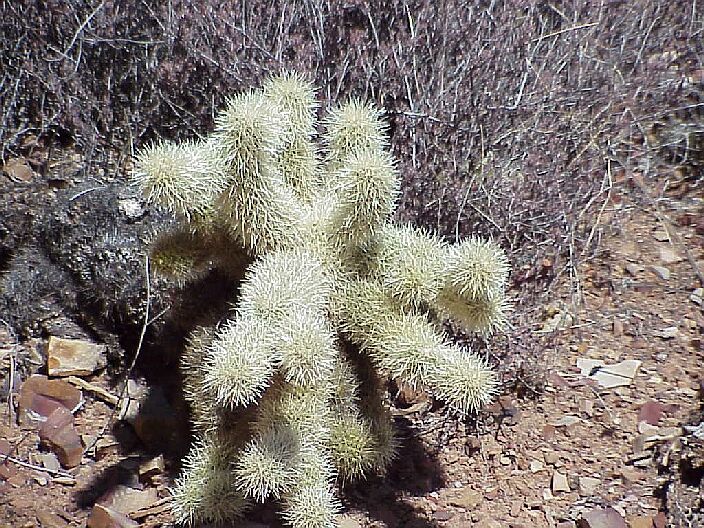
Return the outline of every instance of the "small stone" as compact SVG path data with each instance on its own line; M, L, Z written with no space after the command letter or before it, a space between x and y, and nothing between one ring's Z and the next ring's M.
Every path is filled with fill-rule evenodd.
M638 418L639 422L645 422L651 425L658 425L661 418L666 407L662 404L654 400L649 400L641 406Z
M118 441L112 436L108 437L103 436L97 440L94 446L94 450L97 456L102 456L109 448L116 447L120 445Z
M482 503L484 497L483 497L482 493L469 489L465 489L462 493L447 500L449 505L464 508L468 510L473 510Z
M159 456L142 463L139 468L139 475L140 481L146 481L150 479L154 476L163 473L165 468L164 460L163 455L159 455Z
M584 513L581 519L577 521L578 528L628 528L625 520L621 514L611 507L592 509Z
M594 412L594 401L590 399L585 398L580 400L579 405L579 410L589 416L592 416Z
M633 439L633 451L634 455L640 455L648 448L653 444L648 444L648 436L643 434L639 434L636 438Z
M601 483L600 479L589 477L580 477L578 482L579 484L579 492L581 496L592 496Z
M39 437L42 444L48 446L51 450L55 452L62 466L66 468L70 468L75 467L80 464L83 452L83 446L80 438L73 425L73 417L71 413L63 407L59 407L53 412L42 425L39 430Z
M641 471L631 468L625 467L620 470L620 474L621 478L625 484L631 484L639 481L643 479L643 475Z
M567 477L562 473L555 471L553 474L552 480L551 489L554 494L558 492L567 492L571 491L570 488Z
M49 452L47 453L39 453L39 459L44 467L52 471L57 471L60 469L61 465L57 457L54 453Z
M518 455L516 459L517 466L519 470L524 471L529 469L529 463L527 459L521 455Z
M346 515L338 517L338 524L339 528L363 528L359 521Z
M52 482L55 483L70 486L72 486L76 484L76 480L74 478L65 476L57 476L52 479Z
M480 439L474 436L472 436L466 440L465 450L466 454L470 455L474 452L481 449L482 445Z
M659 427L648 424L647 422L642 421L638 423L638 431L639 433L648 437L655 435L659 432Z
M630 528L653 528L653 518L649 516L628 516L628 524Z
M139 510L147 508L155 503L158 499L158 493L156 488L147 488L143 490L136 489L123 485L118 485L100 499L99 503L117 512L125 514L129 514Z
M121 213L125 215L128 219L133 221L139 219L145 215L146 211L143 206L141 201L134 198L128 198L124 199L118 200L118 207Z
M547 441L552 440L555 436L556 429L553 425L547 424L542 428L542 433L543 439Z
M692 293L689 298L692 302L699 305L700 306L704 305L704 288L696 288Z
M633 263L630 263L626 264L625 269L630 275L635 276L639 273L643 271L644 267Z
M624 327L623 323L620 319L616 318L613 319L612 327L613 333L615 337L619 337L623 335L624 331Z
M543 454L545 461L546 464L553 465L559 461L559 456L556 452L552 451L547 451L543 453Z
M15 465L8 461L0 464L0 481L8 481L17 474L17 471Z
M575 528L575 525L573 521L564 521L557 523L556 528Z
M531 472L532 473L536 473L544 469L544 465L541 461L537 460L532 460L530 463L529 468Z
M609 389L624 386L630 386L642 362L638 360L625 360L613 365L607 365L601 360L577 358L577 366L580 370L581 375L594 380L602 387Z
M140 402L147 398L148 392L148 387L144 384L137 380L130 378L127 382L125 396L122 400L119 412L119 419L131 424L133 424L140 410Z
M557 427L568 427L580 422L582 421L579 417L570 415L566 415L555 421L550 422L550 425Z
M66 339L50 336L47 350L48 358L47 363L49 376L82 376L89 375L106 366L105 345L99 345L88 341L73 339Z
M679 333L677 326L670 326L654 332L655 335L663 339L671 339L676 337Z
M661 247L659 251L660 255L660 261L665 264L672 264L680 262L684 260L682 256L677 253L669 247Z
M651 266L651 271L656 275L663 280L669 280L671 276L671 273L669 269L665 267L661 266L660 266L655 265Z
M659 512L653 519L653 523L655 528L666 528L667 522L667 518L665 513L663 512Z
M40 421L47 418L57 407L63 407L71 412L75 411L82 404L83 400L81 391L63 380L50 380L44 375L33 375L22 384L18 401L19 419L22 424L28 421Z
M511 464L511 460L510 457L505 456L501 456L499 459L500 464L506 466Z
M442 522L443 521L448 521L453 518L455 514L448 510L442 509L437 511L436 511L433 516L434 516L435 520Z
M38 521L41 528L64 528L68 526L68 524L63 518L56 514L50 511L39 508L36 510L35 515Z
M94 506L90 516L87 521L86 528L135 528L139 526L139 523L130 519L125 515L110 508L99 504L94 505Z
M656 240L660 242L665 242L670 240L669 234L663 229L661 229L654 232L653 235L655 239Z
M19 182L29 182L37 175L26 160L21 158L12 158L3 164L2 170L12 181Z
M32 475L32 479L38 484L41 486L45 486L48 484L49 480L49 476L47 473L41 472L42 473L37 472Z

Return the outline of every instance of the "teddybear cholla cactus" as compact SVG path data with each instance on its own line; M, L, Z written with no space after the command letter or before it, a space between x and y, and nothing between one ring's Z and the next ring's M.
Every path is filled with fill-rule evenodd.
M152 261L158 270L186 280L213 266L234 271L248 258L252 262L243 281L237 306L229 321L216 328L200 328L193 333L182 362L186 396L191 406L197 438L173 491L174 512L180 522L222 521L240 516L250 502L273 498L281 500L284 520L295 528L333 527L340 504L334 492L335 480L353 479L372 471L383 472L394 456L396 443L377 372L429 391L459 412L472 412L489 400L498 385L495 375L479 356L446 341L437 319L449 316L469 330L487 334L503 326L508 265L503 252L493 243L472 238L452 247L422 230L389 222L400 186L380 115L373 107L354 100L328 113L320 146L315 144L317 104L313 87L297 75L287 74L270 79L261 91L235 95L217 119L215 132L203 141L148 146L138 155L135 179L149 200L169 208L184 221L180 231L162 236L153 246Z

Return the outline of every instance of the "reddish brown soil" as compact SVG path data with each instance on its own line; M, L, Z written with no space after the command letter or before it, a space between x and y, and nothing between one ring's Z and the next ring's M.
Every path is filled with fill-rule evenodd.
M566 267L547 295L542 323L529 329L544 347L543 363L525 364L524 371L543 381L522 394L508 392L471 424L447 415L420 395L404 394L396 400L395 413L405 441L401 456L386 480L375 479L343 489L346 511L341 520L344 527L486 527L569 527L587 511L610 505L634 527L652 526L659 513L675 506L666 502L664 491L674 477L659 465L658 454L676 444L698 407L698 391L704 377L702 338L704 319L701 308L689 296L699 286L695 269L704 270L703 237L689 224L701 214L701 205L693 198L670 200L662 196L663 182L644 183L641 179L618 182L605 196L590 221L599 243L595 254L575 256L575 265ZM86 453L79 467L53 475L10 460L0 467L0 526L84 526L95 501L103 501L119 485L150 490L150 504L129 514L143 526L158 526L172 523L166 502L169 482L178 459L166 459L166 469L140 484L137 476L139 464L150 458L135 443L115 438L107 425L114 421L113 407L85 392L86 404L76 415L77 427L87 445L100 435L98 449ZM600 359L610 363L636 359L642 363L631 385L607 390L584 378L575 364L579 358ZM0 412L0 436L12 459L41 467L37 432L12 422L6 404ZM0 345L1 368L10 369L10 357L18 346L38 350L40 340L18 344L4 333ZM659 402L665 409L655 428L639 424L639 413L646 402ZM279 527L270 508L254 511L251 522ZM103 373L86 379L113 392L108 375ZM660 439L639 449L644 436L660 435ZM671 275L664 280L652 266L665 266ZM555 489L562 474L567 487Z

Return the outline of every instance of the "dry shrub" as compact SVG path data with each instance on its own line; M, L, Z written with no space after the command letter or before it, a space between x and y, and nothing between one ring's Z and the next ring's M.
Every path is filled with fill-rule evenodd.
M593 218L608 196L615 172L642 166L654 150L699 148L691 137L652 136L658 125L685 115L686 129L701 141L704 12L696 2L601 0L383 1L355 2L306 0L299 3L257 0L246 2L124 0L35 2L28 0L3 0L0 52L1 143L5 154L21 153L26 134L75 139L96 165L108 159L107 152L127 153L155 137L180 138L209 130L214 112L229 93L259 84L263 77L281 69L295 69L309 74L316 85L327 87L320 97L327 103L353 94L374 100L388 113L394 151L400 160L404 183L399 216L426 224L451 239L477 232L494 237L513 254L515 288L519 290L514 345L527 336L539 298L529 293L543 290L556 273L570 271L598 239Z

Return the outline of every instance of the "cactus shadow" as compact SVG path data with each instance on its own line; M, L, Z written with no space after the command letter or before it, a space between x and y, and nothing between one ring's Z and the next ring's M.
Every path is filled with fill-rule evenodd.
M179 472L182 459L188 451L192 438L189 423L189 411L183 395L183 378L178 364L188 335L198 326L216 324L220 315L229 313L229 304L236 294L237 284L213 271L201 280L187 284L176 293L173 300L174 309L165 313L159 325L147 329L141 349L129 377L140 380L139 387L143 392L138 410L126 420L119 420L119 409L115 409L113 414L104 418L111 422L110 431L117 444L112 453L99 455L98 459L115 461L108 465L102 464L89 483L73 493L75 504L82 509L92 507L95 503L108 501L115 490L121 486L139 489L142 485L139 481L139 464L159 455L163 456L165 468L162 475L172 481ZM113 393L120 395L129 364L134 360L134 353L124 359L124 369L114 372L112 381ZM121 332L120 344L123 350L138 350L138 334L133 327L129 333Z
M341 490L346 509L363 511L372 518L389 526L416 528L438 528L437 522L429 518L419 509L415 508L403 500L404 496L422 496L445 486L447 476L437 458L421 441L409 420L402 417L395 417L395 425L399 441L398 455L384 477L373 476L361 481L348 484Z

